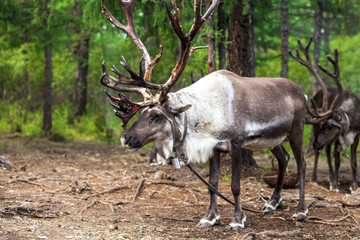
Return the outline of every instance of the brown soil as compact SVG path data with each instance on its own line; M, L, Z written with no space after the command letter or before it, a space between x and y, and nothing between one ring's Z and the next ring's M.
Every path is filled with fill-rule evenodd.
M196 224L207 211L209 200L206 187L184 167L176 171L170 166L149 166L148 161L149 155L148 151L134 153L126 151L118 145L109 145L90 143L56 143L43 140L17 137L0 136L0 160L8 160L15 169L10 170L0 165L0 239L225 239L241 239L247 234L249 240L256 235L257 239L266 239L279 238L284 235L283 239L360 239L360 207L347 207L337 200L343 200L355 205L360 205L360 192L351 195L329 191L326 187L307 182L306 189L307 204L313 203L309 210L309 216L318 216L302 222L291 221L290 217L296 210L298 189L283 189L283 206L276 211L268 214L247 212L247 227L239 232L225 229L232 217L234 207L220 199L219 206L221 217L221 224L207 229L194 228ZM241 195L243 206L259 210L263 203L260 196L270 196L273 190L262 181L261 177L264 173L261 168L244 170L242 181ZM229 175L229 160L223 159L220 191L231 199ZM345 160L341 169L342 183L347 186L350 176L348 161ZM326 184L328 175L325 161L321 159L319 173L320 183ZM268 155L255 153L257 163L261 166L272 166ZM306 161L308 176L312 169L312 157ZM145 179L142 191L134 200L139 184ZM198 168L199 172L206 176L208 168ZM295 169L294 159L289 165L290 171Z

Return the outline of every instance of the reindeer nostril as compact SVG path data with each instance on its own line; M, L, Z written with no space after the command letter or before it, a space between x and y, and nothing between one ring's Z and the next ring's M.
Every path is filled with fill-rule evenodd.
M133 148L137 148L141 147L141 143L137 137L136 135L130 134L126 134L126 133L122 136L121 141L121 142L124 147Z

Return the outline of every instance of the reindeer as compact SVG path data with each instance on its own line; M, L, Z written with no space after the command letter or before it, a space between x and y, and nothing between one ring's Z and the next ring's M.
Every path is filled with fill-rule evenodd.
M119 91L119 98L107 93L116 112L115 114L122 119L124 128L131 117L142 108L138 118L121 138L122 145L131 150L136 151L149 142L156 141L162 142L168 149L166 158L177 156L189 164L205 163L209 161L210 173L210 184L217 189L219 181L220 169L220 157L222 153L230 153L232 164L232 172L231 189L233 194L235 205L234 215L228 229L240 230L245 227L246 217L242 210L240 202L240 186L241 152L242 148L257 150L268 147L278 160L279 168L278 180L271 199L263 208L265 212L274 210L282 204L281 192L289 155L281 144L286 138L289 142L296 160L299 177L299 201L297 209L291 218L301 220L307 216L307 210L304 199L305 193L305 164L302 151L303 143L303 133L306 111L306 100L300 87L288 79L280 78L253 78L241 77L231 72L224 70L214 72L204 77L195 83L176 92L169 91L179 78L195 48L191 48L191 43L204 21L211 15L218 4L220 0L214 0L204 15L201 15L201 0L194 0L195 19L190 31L186 35L180 26L178 8L172 0L172 9L164 2L171 24L181 43L181 55L168 80L163 84L157 84L150 82L152 69L160 59L163 49L152 61L143 43L135 33L132 18L132 8L134 0L121 2L126 12L128 25L124 26L111 15L102 1L102 11L114 25L124 31L133 41L143 54L145 70L140 67L140 74L136 74L127 64L124 58L121 64L129 73L131 77L127 77L114 66L112 70L119 78L109 75L103 61L101 83L105 86ZM220 222L220 216L218 211L216 194L209 188L210 200L210 205L207 213L196 226L201 228L214 226ZM121 92L133 92L140 93L145 100L137 103L130 102ZM124 84L138 87L124 87L119 84ZM158 91L153 97L151 90Z
M167 145L165 145L161 142L159 141L155 141L151 151L151 154L149 160L150 165L161 165L170 164L170 160L165 158L167 157L166 156L170 154L172 152L166 152L168 149Z
M305 47L298 41L300 47L307 60L300 59L298 51L296 56L289 52L294 59L309 69L311 73L316 80L320 84L321 88L314 96L311 100L313 108L307 111L311 115L312 119L306 122L312 124L314 136L313 147L315 151L315 158L312 181L317 182L317 167L320 150L325 147L329 169L330 177L330 189L338 190L338 173L340 165L340 152L345 150L347 146L351 146L351 161L352 183L349 191L354 191L358 188L357 179L357 173L356 150L359 141L360 127L360 113L356 107L360 105L360 100L355 94L348 90L343 90L340 79L340 73L338 63L338 52L336 48L334 51L334 60L329 56L326 57L332 64L334 68L333 73L319 65L320 69L335 81L337 88L328 88L313 67L308 51L312 41L311 37ZM334 142L335 173L333 169L331 159L331 146Z

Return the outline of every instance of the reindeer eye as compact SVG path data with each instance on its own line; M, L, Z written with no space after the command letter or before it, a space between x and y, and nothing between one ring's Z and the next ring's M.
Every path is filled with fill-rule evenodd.
M342 119L341 115L336 115L335 118L336 121L340 122Z
M161 120L162 118L162 114L158 114L160 113L153 115L150 119L150 123L157 122Z

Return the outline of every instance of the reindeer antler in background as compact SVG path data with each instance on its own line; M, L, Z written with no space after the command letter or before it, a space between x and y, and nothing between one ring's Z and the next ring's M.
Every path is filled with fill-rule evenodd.
M311 59L309 53L309 48L312 42L313 37L310 37L305 47L302 44L300 40L298 40L298 44L304 55L306 59L301 58L298 49L296 49L296 56L289 49L289 55L309 70L315 79L319 84L323 93L322 107L319 110L312 100L313 112L308 106L307 109L308 113L310 114L313 119L307 119L307 123L316 124L329 117L333 112L339 103L342 97L342 87L340 79L340 73L338 63L338 52L336 48L334 51L334 59L327 55L327 58L332 64L334 68L334 72L332 73L327 69L323 67L319 64L320 69L334 80L337 86L338 90L337 94L335 98L330 107L328 103L329 101L329 93L325 84L316 71L311 62Z
M206 20L214 11L220 0L214 0L204 15L201 15L202 0L194 0L194 6L195 16L194 23L187 34L184 33L180 25L179 18L178 9L176 5L175 0L171 0L172 4L172 11L165 0L164 3L173 29L177 35L181 43L181 55L176 65L167 81L163 84L156 84L151 82L152 71L161 58L163 51L162 45L159 54L152 60L145 46L135 33L132 14L133 6L135 0L119 0L126 12L127 24L126 26L117 21L105 6L104 0L101 0L102 11L111 23L126 33L139 49L143 55L140 61L139 74L136 74L128 65L124 57L122 57L123 61L119 63L129 72L130 77L127 77L123 74L114 66L111 70L116 74L118 79L108 74L105 65L105 60L102 64L102 75L100 80L103 85L119 92L119 98L113 97L109 92L107 94L112 102L117 103L112 105L115 109L116 115L124 121L122 125L125 130L128 121L135 115L138 110L142 107L163 103L166 99L166 95L171 89L180 77L194 49L191 48L191 44L198 31ZM124 96L121 92L136 92L143 96L144 101L139 103L133 103ZM157 94L153 96L149 89L157 90ZM127 87L119 86L119 84L129 85L138 87ZM125 113L121 115L118 111ZM142 66L144 61L144 71Z

